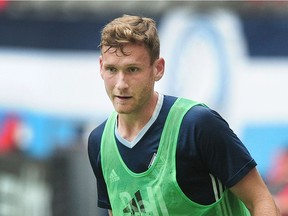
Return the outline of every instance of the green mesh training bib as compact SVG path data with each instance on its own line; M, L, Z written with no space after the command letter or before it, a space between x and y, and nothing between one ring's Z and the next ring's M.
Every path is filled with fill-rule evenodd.
M230 216L249 216L250 214L242 202L227 189L220 199L211 205L200 205L190 200L181 190L176 181L176 150L179 131L183 117L190 108L199 103L190 100L179 98L171 108L164 126L157 154L153 164L144 173L134 173L128 168L122 159L117 147L114 134L117 113L113 112L107 121L103 134L101 144L101 161L104 178L107 185L108 193L112 208L113 216L127 216L131 215L140 216Z

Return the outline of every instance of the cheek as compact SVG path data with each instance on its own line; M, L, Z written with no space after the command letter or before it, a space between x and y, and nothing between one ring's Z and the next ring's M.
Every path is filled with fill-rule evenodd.
M146 80L140 83L138 83L138 87L140 84L142 88L142 90L144 93L144 94L149 92L152 91L153 91L154 87L154 79L152 76L150 77Z
M112 90L113 89L115 85L114 86L113 82L110 81L112 80L106 81L108 80L104 81L105 86L107 90Z

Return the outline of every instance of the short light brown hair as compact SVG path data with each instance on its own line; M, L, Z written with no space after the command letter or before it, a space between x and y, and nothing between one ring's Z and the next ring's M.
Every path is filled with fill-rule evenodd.
M127 15L123 15L122 17L117 18L113 20L104 27L102 31L100 44L101 52L107 52L111 48L115 48L120 49L123 55L129 55L126 53L124 53L123 48L124 45L129 43L136 44L144 44L150 54L151 62L152 63L159 58L160 50L160 45L159 38L157 30L156 23L153 19L144 17ZM105 50L102 50L103 46L109 47Z

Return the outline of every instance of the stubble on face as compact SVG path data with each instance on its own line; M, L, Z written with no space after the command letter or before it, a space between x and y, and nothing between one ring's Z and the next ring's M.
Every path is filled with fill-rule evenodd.
M104 53L102 57L102 65L101 67L104 72L101 72L105 83L106 90L113 104L115 110L120 114L128 114L145 112L145 109L149 107L150 101L154 92L154 88L153 65L151 65L150 57L145 47L143 46L131 44L124 47L125 54L121 53L120 50L113 48ZM105 71L105 67L108 65L116 69L117 72L114 74L110 74ZM130 73L130 68L136 68L139 70L134 73Z

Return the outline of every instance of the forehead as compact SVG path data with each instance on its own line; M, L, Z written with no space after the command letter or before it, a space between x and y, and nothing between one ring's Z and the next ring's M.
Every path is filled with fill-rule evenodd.
M138 44L125 44L123 47L122 52L120 48L114 47L103 46L102 49L102 56L104 61L109 61L115 59L115 60L118 59L118 60L123 59L130 59L136 61L140 61L143 63L147 62L145 61L150 61L150 58L149 53L147 49L144 45Z

